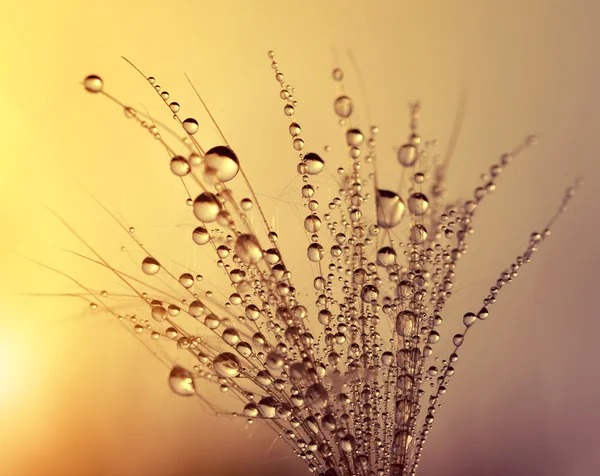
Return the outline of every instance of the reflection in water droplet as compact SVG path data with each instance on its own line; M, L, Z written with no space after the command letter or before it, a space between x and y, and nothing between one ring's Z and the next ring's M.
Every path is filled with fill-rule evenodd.
M170 372L168 380L169 386L174 393L181 396L191 396L195 394L195 388L192 374L187 370L178 366L174 366Z
M193 212L197 219L206 223L213 222L216 220L221 208L220 202L214 194L207 192L202 192L195 200L193 204Z
M145 274L149 275L153 275L157 273L160 269L160 265L158 261L152 257L146 257L142 262L142 270Z
M339 96L334 102L334 108L335 112L339 117L344 118L348 118L352 114L353 108L353 104L351 99L347 96Z
M262 250L258 241L254 235L247 234L243 234L237 237L235 248L235 252L244 264L249 265L258 263L262 258Z
M218 355L213 361L213 367L215 371L219 376L227 378L234 378L240 375L241 367L239 360L234 354L227 352Z
M322 158L318 154L314 153L307 153L304 159L304 163L306 167L306 174L311 175L317 175L323 170L324 166L324 162Z
M101 92L103 89L103 83L102 79L98 76L94 75L88 75L84 80L84 87L88 92L95 93Z
M404 202L402 200L396 193L386 190L377 190L376 195L377 221L379 226L386 229L392 228L399 224L403 216L405 208Z
M183 128L187 134L192 135L193 135L199 130L199 126L197 121L193 118L188 118L183 121L182 126L183 124Z
M204 158L205 172L209 175L215 175L222 182L227 182L233 179L237 174L239 170L239 160L237 156L229 147L222 146L218 146L212 148L206 152Z

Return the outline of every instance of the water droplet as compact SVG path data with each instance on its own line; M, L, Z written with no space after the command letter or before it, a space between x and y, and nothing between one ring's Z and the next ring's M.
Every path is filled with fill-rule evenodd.
M236 254L244 264L249 265L258 263L262 258L262 250L256 236L249 234L243 234L237 237L234 250Z
M309 260L313 262L317 262L322 260L325 254L325 252L323 246L318 243L313 243L307 247L307 256Z
M191 396L195 394L195 388L193 378L191 373L187 370L178 366L174 366L170 372L168 380L169 386L173 392L181 396Z
M395 193L387 190L377 190L376 198L377 218L378 225L383 228L388 229L393 227L399 224L402 218L405 207L403 200Z
M199 245L203 245L209 242L210 238L210 236L206 228L202 227L199 227L195 228L192 234L192 238L195 243Z
M253 204L252 200L248 198L245 198L241 200L240 205L241 209L245 211L252 209L253 205Z
M157 273L160 269L160 265L158 261L152 257L146 257L142 262L142 270L145 274L149 275L153 275Z
M177 176L183 176L187 175L190 171L190 166L188 162L184 157L180 156L176 156L171 159L170 166L170 171Z
M194 283L194 279L192 275L189 273L183 273L179 278L179 283L184 287L187 289L192 287Z
M386 246L378 250L377 255L377 261L379 265L384 266L391 266L395 264L396 260L396 251L392 247Z
M424 225L419 224L411 226L409 234L410 238L412 242L418 244L422 244L427 238L427 231Z
M429 206L429 203L426 195L417 192L411 195L408 200L408 207L411 213L416 216L421 216L426 213Z
M314 233L318 232L321 227L321 222L320 218L316 215L311 214L306 217L304 221L304 227L306 231L310 233Z
M219 376L227 378L234 378L240 375L241 367L239 360L233 353L226 352L218 355L213 361L213 367L215 371Z
M350 146L356 147L362 143L364 139L364 135L362 133L359 129L349 129L346 134L347 144Z
M188 118L184 120L182 124L183 128L187 134L192 135L193 135L199 130L199 126L197 121L193 118Z
M221 210L221 206L219 201L215 195L209 192L203 192L194 200L193 209L194 215L201 221L206 223L215 221L218 215Z
M418 158L418 151L415 145L411 144L405 144L399 148L397 155L397 159L400 164L404 166L409 167L414 165Z
M463 315L463 322L466 327L471 327L475 322L477 318L477 316L473 313L469 312Z
M416 318L415 314L411 311L405 310L397 314L396 321L396 332L401 336L406 338L410 338L414 334L416 326Z
M344 118L348 118L352 114L353 108L353 104L351 99L347 96L339 96L334 102L334 108L335 112L339 117Z
M208 175L216 175L220 181L227 182L233 179L238 174L239 168L239 160L234 152L230 148L223 146L216 146L207 151L204 157L205 170Z
M94 93L98 93L102 91L104 86L103 81L99 76L94 75L90 75L85 78L83 83L85 89L89 92Z
M324 166L324 162L322 158L318 154L314 153L308 153L304 158L304 163L306 166L306 174L311 175L317 175L323 170Z

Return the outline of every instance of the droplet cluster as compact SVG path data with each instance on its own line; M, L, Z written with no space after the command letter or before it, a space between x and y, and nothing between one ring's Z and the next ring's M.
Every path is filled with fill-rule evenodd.
M452 337L441 335L440 328L456 282L456 265L467 251L467 243L480 202L495 189L497 180L514 158L537 141L531 135L516 150L500 156L467 200L448 201L444 183L447 162L432 160L429 154L436 142L421 139L418 126L421 103L410 104L408 135L396 147L397 170L385 172L405 178L396 190L380 188L377 164L377 126L358 127L354 119L356 106L344 89L344 72L338 67L332 72L335 90L332 115L339 123L345 146L338 150L326 147L326 155L304 140L297 116L299 106L294 89L286 82L273 53L268 52L290 138L289 156L297 158L297 198L303 202L305 215L294 232L306 236L306 248L298 253L313 273L293 275L278 244L278 232L272 228L243 169L244 163L219 129L221 144L202 144L202 121L178 116L183 107L158 85L154 77L144 77L167 107L183 136L179 144L169 145L149 116L108 96L99 76L89 76L82 82L87 91L107 96L122 107L126 116L150 132L166 148L170 173L184 185L185 199L197 224L189 230L189 241L175 246L198 246L209 250L214 259L201 266L215 268L229 287L229 296L192 269L177 275L159 263L160 257L149 254L131 227L129 236L146 256L140 263L143 276L172 281L168 294L140 289L140 282L119 271L112 270L138 297L137 311L129 314L111 305L110 292L96 294L90 308L109 311L149 345L169 343L171 351L156 354L169 367L168 383L174 394L201 399L214 413L247 419L248 424L260 420L274 429L308 466L309 471L326 476L356 475L403 476L416 474L425 443L458 362L460 350L474 325L486 319L502 288L512 282L549 234L556 215L540 233L532 233L523 252L496 279L478 308L463 315L464 329ZM329 166L335 181L334 196L328 196L319 186ZM455 346L447 358L435 357L435 347L444 336ZM579 181L567 191L558 213L562 213L579 185ZM345 166L335 166L334 154ZM311 288L308 295L297 290Z

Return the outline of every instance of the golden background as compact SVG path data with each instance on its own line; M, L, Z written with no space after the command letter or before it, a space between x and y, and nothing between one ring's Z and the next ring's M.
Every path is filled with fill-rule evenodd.
M327 1L279 2L137 1L3 3L0 24L0 75L2 154L0 214L2 218L0 336L0 475L305 475L302 463L258 423L246 431L243 423L207 416L196 403L170 394L164 368L108 317L90 312L83 300L58 296L77 290L71 281L24 259L29 258L58 268L92 286L107 282L106 274L61 250L85 250L48 209L57 212L109 260L117 260L124 235L91 198L96 197L156 249L167 252L176 247L165 230L186 212L181 190L168 171L164 151L108 101L85 92L79 83L89 73L102 75L108 91L125 102L164 115L157 96L119 56L125 55L179 99L186 115L202 115L183 73L187 73L202 94L239 157L257 191L276 196L295 176L296 161L266 51L275 49L281 69L298 93L298 116L308 148L342 140L330 106L334 96L330 73L338 58L348 77L347 89L359 106L358 116L366 128L366 102L374 122L382 129L379 156L386 161L386 177L398 172L392 148L406 138L407 100L422 99L422 136L439 138L442 150L448 142L461 87L466 86L469 98L466 119L449 178L450 195L467 197L490 164L532 132L540 134L540 144L513 162L478 216L470 251L461 265L453 310L455 319L480 302L499 274L525 248L529 232L543 228L576 175L587 181L532 262L502 294L488 321L477 326L465 348L424 453L421 475L530 475L583 476L600 474L597 347L600 328L595 302L599 273L598 114L600 108L599 3L587 0ZM364 80L365 101L346 51L351 50ZM285 241L285 218L268 205Z

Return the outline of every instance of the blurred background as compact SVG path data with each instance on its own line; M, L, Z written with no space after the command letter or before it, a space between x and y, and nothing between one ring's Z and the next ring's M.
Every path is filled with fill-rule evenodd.
M168 159L158 144L106 99L86 93L79 82L88 74L102 75L109 93L168 122L171 118L152 89L120 57L127 56L182 104L182 117L202 115L201 108L183 74L187 73L210 107L277 226L285 250L295 251L294 216L277 197L291 181L297 191L296 160L266 51L272 49L299 102L297 117L309 149L344 144L331 107L334 94L330 70L339 63L346 70L346 91L356 99L358 123L367 128L367 116L380 127L379 156L392 188L399 172L393 148L407 137L408 100L422 100L421 136L439 139L441 152L448 143L462 86L469 92L466 116L448 179L449 196L468 197L489 165L532 133L540 134L540 144L517 158L498 181L498 188L480 208L468 254L460 265L455 296L445 320L459 322L463 313L478 306L497 276L525 249L530 232L543 229L575 177L584 176L585 184L532 261L503 292L489 319L470 334L426 447L420 474L433 476L502 475L590 476L600 474L597 352L600 325L595 304L599 272L598 113L600 106L599 3L586 0L326 1L117 1L90 2L57 0L53 2L4 2L0 27L0 75L2 159L0 178L1 256L0 293L0 475L304 475L304 465L264 426L208 416L196 401L176 397L166 386L167 370L108 316L91 312L71 280L27 260L41 261L98 290L115 278L63 250L86 252L84 247L51 212L56 212L108 260L137 268L140 256L119 250L128 237L91 197L95 197L135 231L148 247L174 259L193 259L178 248L190 242L184 225L190 214L181 188L168 171ZM456 331L449 327L441 337L448 339Z

